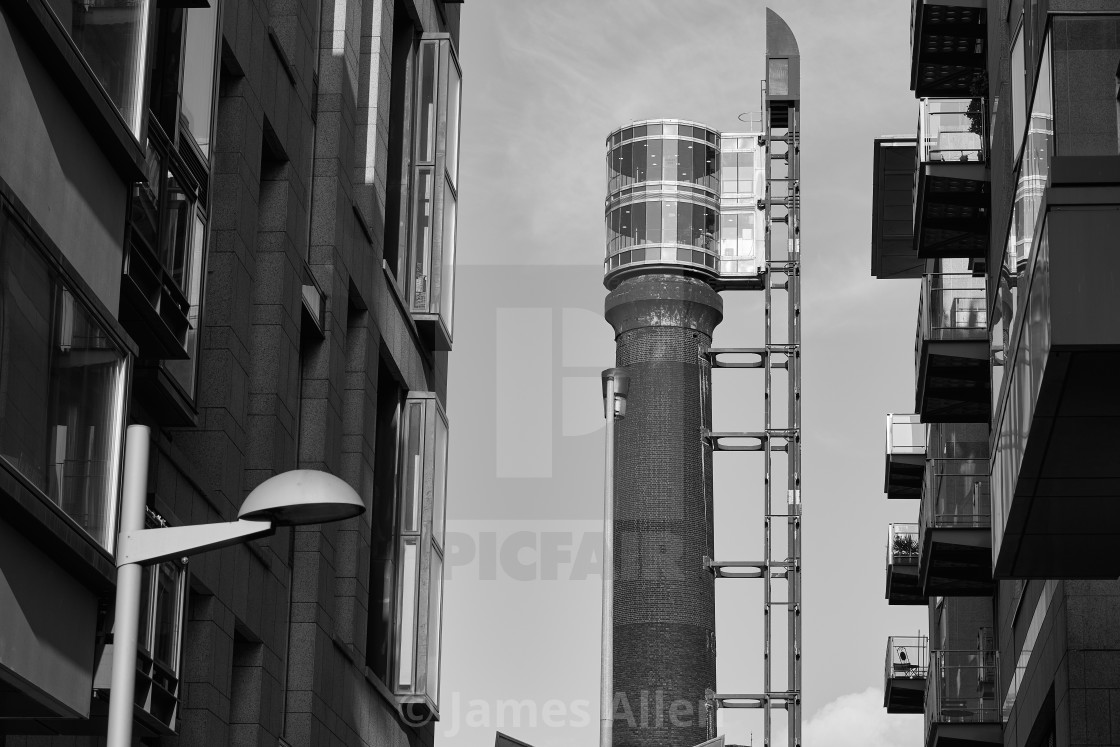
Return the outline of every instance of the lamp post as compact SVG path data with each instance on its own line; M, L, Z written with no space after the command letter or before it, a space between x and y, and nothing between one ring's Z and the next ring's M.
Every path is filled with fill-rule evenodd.
M312 470L295 470L279 474L265 481L250 493L240 509L237 521L200 525L144 529L150 437L149 427L132 424L127 431L120 523L116 552L117 580L113 639L112 668L107 738L107 747L131 747L138 633L143 566L236 544L273 533L276 527L337 521L359 515L366 509L358 494L344 481L328 473Z
M603 588L602 609L600 746L612 747L613 729L613 591L614 480L615 419L625 417L626 401L630 381L629 376L623 369L613 368L602 371L602 376L606 424L605 447L606 453L604 487L605 494L602 573Z

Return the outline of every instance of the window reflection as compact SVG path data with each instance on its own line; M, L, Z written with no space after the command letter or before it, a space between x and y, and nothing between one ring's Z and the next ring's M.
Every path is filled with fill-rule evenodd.
M146 64L149 10L150 0L49 0L50 5L63 28L69 35L135 136L139 137L143 100L142 89Z
M209 156L215 64L216 27L218 17L217 2L211 7L192 8L187 11L184 62L180 119L183 129L190 134L204 156Z
M0 455L105 548L112 549L124 410L125 356L84 306L39 255L27 234L12 220L0 215L0 424Z

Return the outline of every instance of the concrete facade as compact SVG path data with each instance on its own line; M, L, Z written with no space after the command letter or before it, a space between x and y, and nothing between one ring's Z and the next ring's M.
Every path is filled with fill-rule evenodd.
M154 627L176 640L169 700L156 685L137 714L137 734L147 744L431 745L438 711L439 574L442 568L442 486L439 431L446 394L447 344L436 350L419 328L411 295L418 279L408 230L394 232L387 252L386 207L391 195L404 202L395 217L407 229L413 218L412 121L419 116L419 51L424 43L443 51L433 100L436 169L444 164L449 125L445 110L448 59L455 65L460 5L440 0L210 1L220 23L214 45L213 126L207 149L186 144L185 117L168 132L164 166L183 184L202 227L191 233L200 248L195 295L165 264L157 302L138 291L137 197L156 170L144 169L158 128L155 97L146 97L142 130L136 136L81 62L88 49L55 19L63 0L23 0L0 8L0 67L21 73L2 76L0 122L9 134L0 149L5 215L23 216L39 251L122 351L120 422L105 431L117 467L125 422L152 427L148 507L155 520L177 525L233 520L246 494L273 474L296 468L325 470L344 478L367 503L367 514L338 524L282 529L270 538L198 556L189 562L181 621L160 618ZM51 569L30 573L27 553L0 554L0 587L13 589L20 613L0 615L0 640L48 634L40 610L70 585L83 591L73 610L81 676L46 672L35 686L18 658L0 653L0 745L96 744L105 731L107 647L114 588L112 531L96 542L67 503L36 483L5 443L0 449L0 530L33 537ZM422 409L424 456L415 566L403 564L397 542L403 531L405 407ZM178 57L156 41L174 11L145 2L153 42L142 89L165 67L182 82L200 57ZM167 354L167 307L175 302L193 326L196 341ZM14 280L0 286L0 322L21 304ZM0 354L0 393L14 386L11 348ZM15 255L6 217L0 223L0 265ZM60 581L34 597L18 594L39 576ZM413 631L402 630L400 609L416 603ZM388 557L373 550L376 535L393 539ZM119 484L108 482L103 497L112 513ZM0 430L16 406L14 393L3 402ZM160 242L175 234L160 212ZM370 642L390 652L388 660L374 661ZM435 235L435 253L455 237ZM390 268L385 254L402 257Z

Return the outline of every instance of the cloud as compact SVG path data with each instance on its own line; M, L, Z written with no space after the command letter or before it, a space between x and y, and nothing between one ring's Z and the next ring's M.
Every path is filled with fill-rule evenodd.
M818 710L802 726L802 744L818 747L905 747L922 743L923 718L919 715L889 715L883 705L883 690L872 686L863 692L843 695ZM778 745L785 744L784 723L775 717L775 726L783 729L783 733L775 734L771 744Z

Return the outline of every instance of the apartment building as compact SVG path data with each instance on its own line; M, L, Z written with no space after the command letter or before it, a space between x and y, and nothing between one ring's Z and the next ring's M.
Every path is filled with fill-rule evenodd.
M461 75L458 60L460 3L446 0L7 0L0 7L0 349L0 745L96 744L104 740L110 687L118 523L126 425L151 428L147 510L149 526L181 526L234 520L245 495L274 474L298 468L333 472L357 490L368 510L343 523L282 529L266 539L147 568L143 582L133 732L144 744L431 745L438 716L447 443L446 376L452 337Z
M1120 744L1120 556L1114 549L1120 522L1116 371L1120 338L1120 261L1115 250L1120 229L1120 5L1102 0L912 0L911 87L919 103L917 136L884 137L875 142L872 272L876 277L919 280L914 411L887 417L885 491L913 522L888 528L886 599L892 604L927 605L930 637L889 639L885 664L885 707L892 713L924 714L926 747Z

